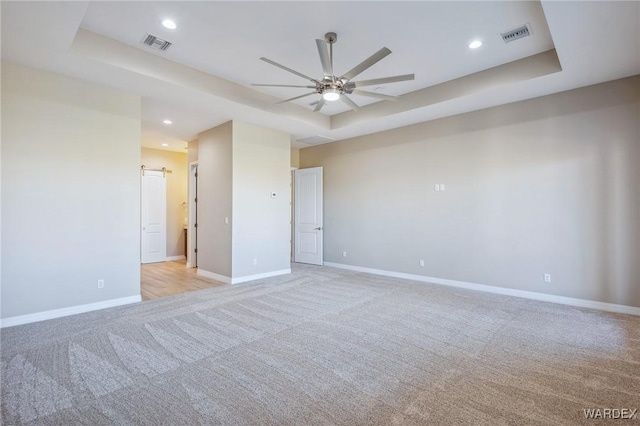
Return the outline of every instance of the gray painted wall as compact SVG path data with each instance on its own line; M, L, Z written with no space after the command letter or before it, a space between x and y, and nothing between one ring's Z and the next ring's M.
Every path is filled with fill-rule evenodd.
M140 98L58 75L2 62L2 319L10 317L140 295ZM104 289L97 289L97 279L105 279Z
M290 138L288 134L241 122L233 121L233 277L236 278L290 269ZM276 192L276 198L271 198L271 192Z
M198 269L235 279L289 269L290 247L290 228L289 219L290 199L289 178L291 157L290 150L290 138L288 134L233 120L200 134L198 140L189 143L189 161L198 161ZM271 192L276 192L276 198L270 198ZM224 218L229 218L229 223L225 224Z
M603 84L301 150L300 167L324 166L325 234L325 261L634 306L640 305L640 76ZM434 192L434 184L445 184L445 191ZM544 273L552 274L552 283L542 282ZM418 266L421 258L426 266Z
M196 140L190 141L188 143L187 160L188 164L198 161L198 139L194 139Z
M200 134L198 140L198 267L203 270L225 276L231 277L232 267L231 253L232 241L232 122L228 122ZM230 222L225 224L225 218Z

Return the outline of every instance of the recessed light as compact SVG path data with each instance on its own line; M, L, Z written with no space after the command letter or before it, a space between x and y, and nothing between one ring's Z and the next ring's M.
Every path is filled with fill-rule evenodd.
M168 147L170 145L166 143L164 143L160 144L164 147Z
M163 122L164 124L168 125L172 124L172 121L168 119L164 119Z
M177 28L176 24L173 20L167 19L166 19L162 21L162 24L165 28L173 30Z
M476 49L482 46L482 41L476 40L470 43L468 47L472 49Z

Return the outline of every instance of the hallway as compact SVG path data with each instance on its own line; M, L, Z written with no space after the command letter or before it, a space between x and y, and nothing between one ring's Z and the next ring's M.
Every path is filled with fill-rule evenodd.
M186 263L184 260L145 264L141 264L141 295L143 301L151 300L192 291L221 286L226 284L207 278L196 275L196 268L186 268Z

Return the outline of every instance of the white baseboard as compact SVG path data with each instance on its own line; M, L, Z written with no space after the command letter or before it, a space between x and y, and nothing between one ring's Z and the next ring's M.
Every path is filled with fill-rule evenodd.
M267 278L275 276L283 275L291 273L291 269L280 270L259 274L240 277L236 278L232 278L218 274L198 268L197 274L207 278L210 278L222 282L226 284L237 284L260 279Z
M629 306L582 299L547 294L493 286L426 276L390 271L380 270L371 268L328 262L324 262L324 265L337 268L391 277L461 288L517 297L567 305L601 310L611 312L627 314L640 316L640 307Z
M166 261L171 261L184 260L187 258L183 255L179 255L175 256L168 256L166 257Z
M286 269L282 270L275 271L259 274L234 278L231 279L231 284L236 284L261 279L282 275L290 274L292 269Z
M10 327L25 324L52 319L72 315L113 307L134 303L141 302L141 295L133 296L109 300L93 303L58 309L7 318L0 320L0 328Z
M197 274L206 278L215 279L213 280L219 281L226 284L230 284L232 283L231 278L226 276L215 273L198 268L196 272Z

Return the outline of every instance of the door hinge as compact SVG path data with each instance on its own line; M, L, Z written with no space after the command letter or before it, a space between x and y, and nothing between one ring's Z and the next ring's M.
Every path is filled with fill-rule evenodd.
M193 200L197 203L198 202L198 198L197 197Z
M195 251L193 252L198 253L198 249L197 248L193 250Z
M195 222L194 227L197 228L198 226L197 222L196 224Z
M195 175L196 179L198 177L198 173L196 171Z

